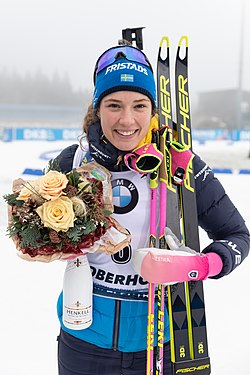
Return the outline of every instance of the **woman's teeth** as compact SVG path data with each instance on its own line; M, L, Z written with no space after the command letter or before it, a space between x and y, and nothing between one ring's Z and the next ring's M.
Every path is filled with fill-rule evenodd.
M125 136L129 136L135 133L136 131L137 130L130 131L126 131L116 130L118 134Z

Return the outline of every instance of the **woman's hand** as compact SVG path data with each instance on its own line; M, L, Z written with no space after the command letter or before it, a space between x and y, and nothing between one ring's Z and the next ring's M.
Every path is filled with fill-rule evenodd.
M133 259L134 268L145 280L151 283L162 284L172 284L174 283L195 280L204 280L210 276L214 276L220 273L223 265L222 261L219 255L213 252L205 254L198 253L181 243L169 228L165 228L165 238L169 249L148 248L138 249L134 252Z

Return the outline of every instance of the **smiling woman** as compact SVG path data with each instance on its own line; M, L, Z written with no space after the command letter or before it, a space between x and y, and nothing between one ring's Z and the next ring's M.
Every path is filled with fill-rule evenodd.
M101 102L98 114L101 122L104 135L115 147L123 151L128 151L135 148L141 142L148 132L152 115L152 105L150 99L145 95L136 92L124 91L120 91L107 95Z
M196 155L193 159L193 169L196 177L197 209L200 224L213 240L200 254L180 243L173 233L166 227L164 233L171 252L164 250L148 247L151 218L150 206L153 200L150 185L150 175L162 164L163 154L158 148L155 139L159 133L156 111L156 92L152 68L144 53L134 47L126 45L113 47L104 52L97 61L94 71L94 82L95 88L92 102L85 117L83 127L84 132L79 145L72 145L63 150L57 159L63 172L67 172L81 165L94 161L100 164L111 172L111 180L114 211L112 215L131 235L131 243L112 256L104 254L87 254L93 277L93 322L88 328L77 330L65 326L63 322L63 292L58 298L58 315L61 326L58 348L59 375L92 375L96 374L109 375L142 375L154 373L149 367L154 364L158 349L151 344L157 342L156 334L150 342L150 359L147 353L148 291L148 282L159 283L183 282L192 279L203 280L209 277L217 279L231 272L248 254L248 231L242 218L207 164ZM163 308L165 315L165 323L162 334L162 347L164 351L161 363L161 375L171 374L170 345L170 336L166 297ZM182 148L180 143L174 140L170 146L176 145L175 152L171 152L172 165L177 162L177 155ZM157 304L152 297L152 311L157 314ZM158 219L154 210L152 216L156 224ZM237 263L235 257L232 242L237 250Z

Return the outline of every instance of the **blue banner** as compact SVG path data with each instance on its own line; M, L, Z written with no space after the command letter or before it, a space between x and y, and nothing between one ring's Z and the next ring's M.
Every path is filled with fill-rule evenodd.
M76 141L78 137L82 132L80 128L46 128L48 127L40 128L29 127L25 128L3 128L0 135L2 140L7 142L16 140L35 141L42 141L71 140ZM235 130L213 129L193 129L192 132L193 140L201 142L210 141L222 140L241 141L245 141L250 140L250 130Z
M50 141L63 140L67 141L68 140L76 140L81 133L81 129L77 128L62 128L64 129L58 128L5 128L3 134L3 140L6 141L22 140L29 141Z
M220 129L192 129L192 134L193 140L196 140L202 142L202 141L213 140L227 140L229 135L228 130Z

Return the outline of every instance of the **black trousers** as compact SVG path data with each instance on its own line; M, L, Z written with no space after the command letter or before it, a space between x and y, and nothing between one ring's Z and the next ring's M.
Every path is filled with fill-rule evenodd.
M58 367L59 375L129 375L146 375L146 351L134 352L134 353L114 351L111 349L104 349L78 339L61 330L60 335L58 337ZM170 352L169 343L164 345L164 375L171 375Z

